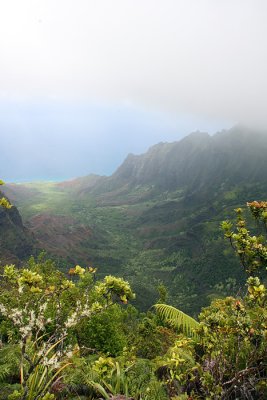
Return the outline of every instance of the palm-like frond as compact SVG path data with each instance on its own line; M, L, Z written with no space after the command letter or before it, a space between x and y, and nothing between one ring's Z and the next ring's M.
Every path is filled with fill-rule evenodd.
M20 349L19 345L13 344L8 344L3 346L4 347L0 349L0 383L1 383L7 380L13 376L17 376L18 374L20 363Z
M166 320L172 325L182 330L184 334L185 334L192 337L197 338L197 335L195 331L199 326L199 323L194 319L180 310L172 306L164 304L156 304L154 306L157 312L160 316L162 318Z

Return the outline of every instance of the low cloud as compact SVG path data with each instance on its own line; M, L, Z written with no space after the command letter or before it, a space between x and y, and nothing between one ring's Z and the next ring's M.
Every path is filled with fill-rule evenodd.
M140 106L150 110L159 110L174 114L191 113L213 118L222 118L238 122L267 125L265 106L267 99L267 48L266 44L267 30L267 4L265 0L237 0L233 1L195 0L118 0L80 1L68 0L11 0L0 5L0 86L2 99L18 97L32 99L37 98L70 99L124 103Z

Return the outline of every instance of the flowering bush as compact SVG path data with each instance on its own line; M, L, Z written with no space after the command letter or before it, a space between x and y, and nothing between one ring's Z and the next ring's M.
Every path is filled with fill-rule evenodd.
M20 395L22 399L34 399L38 396L44 396L48 393L52 383L69 363L75 343L73 329L82 318L89 318L110 306L118 296L123 301L127 301L134 296L128 283L121 279L111 277L95 285L93 281L92 272L79 267L75 269L78 279L75 283L67 279L63 274L56 270L50 261L42 262L35 262L33 258L29 261L27 268L19 269L12 265L5 266L2 275L2 286L0 292L0 316L11 323L15 332L14 339L20 344L21 352L21 390Z

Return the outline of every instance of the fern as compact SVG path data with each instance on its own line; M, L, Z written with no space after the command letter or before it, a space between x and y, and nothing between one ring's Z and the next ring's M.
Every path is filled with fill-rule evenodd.
M182 330L183 333L188 336L193 337L197 339L198 337L196 330L199 326L199 323L194 319L180 310L176 308L169 305L163 304L156 304L154 306L157 312L160 316L162 318L166 320L172 325Z
M11 372L11 366L6 364L2 365L0 365L0 383L4 382L9 376Z
M20 354L20 347L17 345L10 344L3 346L3 347L0 351L0 383L6 381L15 376L19 376Z

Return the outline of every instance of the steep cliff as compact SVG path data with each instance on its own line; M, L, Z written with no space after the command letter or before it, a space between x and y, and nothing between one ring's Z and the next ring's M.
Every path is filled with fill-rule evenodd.
M34 245L35 241L33 235L24 226L20 215L16 207L13 205L11 209L6 209L0 206L0 264L3 264L11 262L14 263L18 263L23 260L29 257L34 251ZM4 196L0 191L0 197Z

